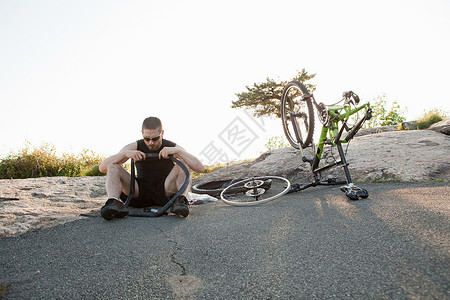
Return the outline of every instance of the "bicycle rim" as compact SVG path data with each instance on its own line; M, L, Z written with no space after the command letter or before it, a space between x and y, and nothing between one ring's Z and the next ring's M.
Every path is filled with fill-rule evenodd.
M287 193L290 189L291 184L288 179L276 176L263 176L261 177L251 178L243 180L229 186L223 190L220 196L225 203L236 206L252 206L262 204L273 200Z
M310 98L304 98L304 96L309 94L305 86L301 82L293 81L286 85L283 91L281 105L281 115L284 133L289 142L293 147L298 149L299 147L294 128L294 123L298 130L299 136L303 143L303 148L308 147L312 142L314 130L314 112L312 103Z

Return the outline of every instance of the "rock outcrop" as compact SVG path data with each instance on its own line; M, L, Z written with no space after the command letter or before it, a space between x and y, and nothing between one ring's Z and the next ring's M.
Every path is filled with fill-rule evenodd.
M448 135L450 135L450 118L444 120L434 124L429 127L428 129L431 130Z
M417 181L450 180L450 137L446 135L430 130L420 131L403 131L385 132L377 134L369 134L357 137L351 141L347 150L347 158L353 181L376 181L380 180ZM286 177L292 181L306 183L310 181L311 173L309 164L302 161L300 151L293 148L284 148L266 152L254 161L237 164L217 170L198 179L194 182L204 182L227 178L272 175ZM323 161L332 161L339 158L337 148L328 148L324 150ZM344 176L341 166L322 175L326 177ZM307 157L312 157L311 149L306 149Z

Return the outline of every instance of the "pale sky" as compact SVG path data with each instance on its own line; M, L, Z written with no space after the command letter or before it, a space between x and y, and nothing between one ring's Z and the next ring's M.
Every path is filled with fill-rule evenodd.
M212 145L230 159L256 157L269 137L284 135L280 120L251 120L244 112L231 108L231 101L250 84L264 81L268 77L284 80L290 79L302 68L317 75L313 82L318 86L314 96L318 101L331 104L340 99L343 91L353 90L365 101L370 101L382 94L408 108L406 115L409 120L417 118L426 110L437 108L450 112L448 91L450 63L450 1L438 0L317 1L175 0L152 1L116 0L94 1L0 0L0 97L2 114L0 120L0 155L16 151L28 140L35 146L48 142L54 144L58 151L79 153L84 147L108 155L116 153L125 145L140 138L141 121L148 116L158 116L163 120L166 138L178 143L205 163L209 163L205 150ZM227 141L227 129L251 131L236 147L228 147L233 141Z

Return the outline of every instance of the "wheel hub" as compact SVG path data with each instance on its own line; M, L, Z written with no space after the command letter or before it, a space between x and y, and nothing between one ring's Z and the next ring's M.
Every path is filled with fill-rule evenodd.
M252 197L256 197L260 196L265 193L265 189L261 188L253 188L251 189L246 192L246 196Z
M244 187L248 189L251 189L261 187L264 183L264 181L262 180L252 180L250 181L246 183L245 183Z

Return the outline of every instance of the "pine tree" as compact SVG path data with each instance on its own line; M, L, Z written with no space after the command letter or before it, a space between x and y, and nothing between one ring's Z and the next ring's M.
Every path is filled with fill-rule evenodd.
M282 92L285 85L289 82L293 80L299 81L305 84L305 85L311 93L315 90L316 86L307 82L315 77L317 74L309 74L304 68L300 71L296 71L298 72L297 76L288 81L282 81L278 82L267 77L266 82L256 83L250 86L246 86L247 92L237 93L238 100L232 102L232 108L247 108L253 111L253 115L256 117L260 117L266 115L273 115L281 119L280 107Z

